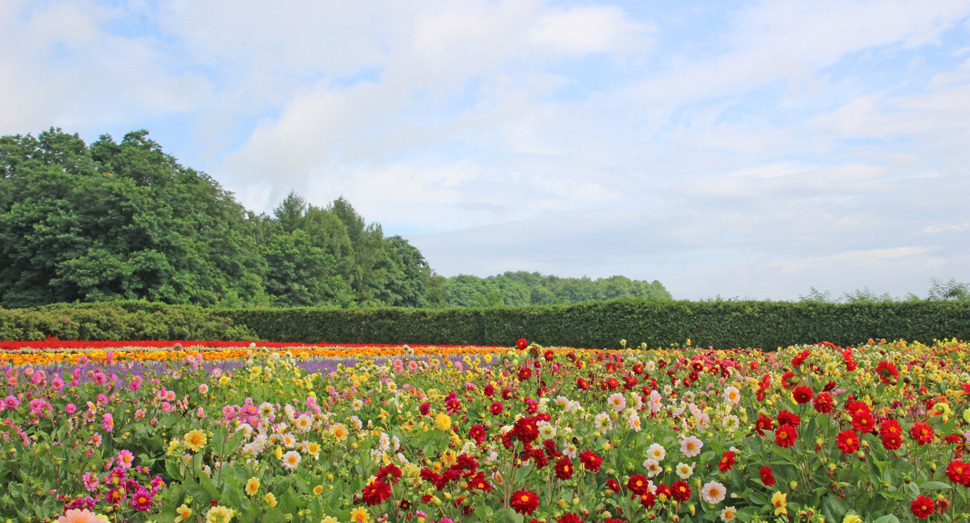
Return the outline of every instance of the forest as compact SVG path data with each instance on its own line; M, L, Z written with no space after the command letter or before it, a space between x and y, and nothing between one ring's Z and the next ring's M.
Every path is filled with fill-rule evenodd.
M321 207L292 192L268 215L247 210L211 176L181 164L142 130L127 133L119 143L107 134L88 145L77 135L53 128L38 134L0 137L0 306L11 309L49 304L141 299L149 301L226 308L270 306L318 306L340 308L393 306L430 308L571 303L626 297L672 299L661 283L632 280L622 276L598 279L561 277L525 272L510 272L485 278L469 275L446 277L436 274L420 251L400 235L385 236L380 223L368 223L343 196Z

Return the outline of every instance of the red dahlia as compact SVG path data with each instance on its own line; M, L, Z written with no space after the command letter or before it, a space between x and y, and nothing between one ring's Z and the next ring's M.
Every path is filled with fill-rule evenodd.
M775 432L775 443L780 446L785 448L793 446L795 444L797 437L797 429L793 426L789 424L783 424Z
M674 500L681 501L685 501L690 498L691 494L691 489L688 483L684 481L680 480L675 482L671 486L671 495Z
M799 404L804 404L810 402L814 396L813 392L810 387L803 385L796 387L793 393L793 399Z
M571 460L567 457L563 457L558 460L554 466L554 470L557 477L562 480L568 479L572 477L574 470Z
M774 422L772 419L762 415L756 421L755 426L760 436L764 436L765 431L770 431L774 430Z
M834 398L826 391L818 393L813 402L813 406L817 412L827 414L832 412L834 404Z
M777 418L778 420L778 424L782 425L786 424L791 425L794 427L798 427L801 421L800 417L791 412L784 410L779 413Z
M539 434L538 426L536 422L535 418L525 416L518 419L513 426L512 432L518 439L524 443L530 443L534 441L538 438Z
M946 469L946 477L955 483L960 484L966 487L970 487L970 464L965 463L960 460L956 459L950 462Z
M878 363L875 370L884 384L891 384L899 377L899 373L894 364L884 360Z
M398 479L402 476L402 470L398 467L392 463L386 466L380 468L378 472L375 476L378 479L383 481L387 476L391 476L394 481L392 482L397 483Z
M655 494L648 492L640 495L640 499L641 505L645 508L650 508L654 507L655 503Z
M853 431L848 429L839 433L836 438L836 444L843 454L847 454L855 452L858 450L860 443L860 437Z
M510 505L518 514L532 514L536 509L539 502L539 498L537 494L528 490L523 489L513 493L510 501Z
M469 431L469 437L475 440L479 444L484 442L487 438L486 432L484 426L480 424L476 424L471 427Z
M915 423L910 432L911 438L920 445L930 444L934 439L935 433L932 427L924 423Z
M377 479L364 487L362 493L362 500L368 505L376 505L391 497L391 489L390 485L378 479Z
M889 435L902 436L903 430L899 422L893 419L889 419L884 421L880 424L879 431L880 436L885 437Z
M649 492L649 479L640 474L635 474L628 479L627 488L633 493L639 495Z
M599 470L603 462L603 458L598 456L593 450L585 450L579 454L579 458L584 467L588 470L595 472Z
M735 453L731 451L725 451L718 465L720 472L726 472L730 470L732 466L736 463L735 458Z
M517 340L516 344L516 348L520 350L523 350L527 348L529 344L527 340L525 338L521 338Z
M882 437L882 443L884 447L888 450L896 450L900 448L902 443L902 440L900 436L895 434L888 434Z
M761 479L765 486L770 487L774 485L776 481L774 476L773 471L770 466L763 466L759 472Z
M567 513L558 519L556 523L584 523L576 514L572 513Z
M911 502L911 511L916 518L926 519L933 513L935 508L932 499L926 496L921 495Z
M484 472L479 472L468 480L468 489L472 489L481 490L487 492L491 492L491 486L489 482L486 478Z
M504 407L502 403L496 401L491 404L489 408L490 412L494 415L498 415L502 413L504 409Z
M852 424L854 429L864 434L872 431L875 427L875 421L871 413L867 410L865 411L857 411L852 417Z
M621 487L617 480L611 478L606 481L606 488L615 493L620 493Z

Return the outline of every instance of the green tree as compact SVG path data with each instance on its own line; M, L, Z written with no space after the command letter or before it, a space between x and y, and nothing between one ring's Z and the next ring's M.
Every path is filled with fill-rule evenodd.
M432 272L426 260L420 251L400 236L396 235L385 239L389 248L388 253L391 260L386 287L391 297L390 305L406 307L429 307L429 289L431 285Z
M37 137L4 137L0 143L4 177L10 189L10 203L0 217L0 297L5 305L23 306L59 302L133 298L179 303L218 304L223 300L260 302L262 296L261 261L255 254L243 208L210 177L179 165L142 131L129 133L120 145L104 135L89 148L77 137L52 128Z
M954 300L963 301L970 300L970 283L962 283L953 278L946 282L935 278L931 280L931 287L927 299L930 300Z

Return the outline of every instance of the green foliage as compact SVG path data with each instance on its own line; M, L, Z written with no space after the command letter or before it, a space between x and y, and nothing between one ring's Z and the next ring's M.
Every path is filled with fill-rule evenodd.
M870 338L903 339L927 342L945 337L970 338L970 302L899 302L846 304L731 301L697 302L661 300L620 299L571 305L517 307L455 308L440 310L392 308L351 310L299 309L256 309L225 311L238 324L249 326L261 339L298 342L395 343L509 345L521 337L540 341L545 345L584 348L617 348L620 339L657 348L683 344L690 338L695 346L711 346L719 349L757 347L770 350L781 346L828 341L841 345L858 344Z
M619 298L672 299L670 293L657 281L650 282L634 280L621 276L593 280L589 278L567 278L520 271L482 278L470 275L461 275L448 279L443 283L449 307L479 307L563 304L608 300Z
M141 131L129 133L120 144L105 135L88 148L80 138L52 129L37 136L8 136L0 139L0 165L5 181L4 199L0 212L0 301L7 306L30 306L61 302L136 299L215 306L225 299L242 300L252 304L267 303L262 295L261 260L253 254L254 244L241 206L210 177L180 165Z
M214 311L195 306L169 305L140 301L87 304L62 304L25 309L0 309L0 340L42 340L48 337L71 340L256 340L251 330Z
M970 283L963 283L951 278L947 283L937 279L931 280L931 286L927 300L947 300L970 301Z

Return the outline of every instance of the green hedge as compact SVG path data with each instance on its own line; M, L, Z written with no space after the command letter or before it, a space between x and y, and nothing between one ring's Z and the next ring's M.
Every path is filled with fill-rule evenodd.
M519 307L476 309L421 310L396 308L349 310L317 309L271 309L233 310L224 312L237 323L248 326L262 339L299 342L400 343L510 345L521 336L544 345L584 348L618 348L621 338L636 346L645 341L650 347L665 347L691 339L695 346L712 346L716 348L757 347L769 349L796 344L828 341L841 345L859 344L871 338L918 340L925 342L945 338L970 338L970 302L914 302L847 304L724 301L718 302L650 301L624 299L565 306Z
M925 342L945 338L970 339L970 302L927 301L851 304L720 301L716 302L650 301L628 299L563 306L431 310L398 308L344 310L315 308L215 310L141 302L49 306L30 310L0 310L0 339L41 339L48 335L66 339L252 339L298 342L512 345L520 336L544 345L584 348L619 348L619 340L626 339L632 347L645 342L651 347L666 347L692 340L694 346L712 346L716 348L757 347L769 349L796 344L830 341L839 345L860 344L871 338L918 340Z
M237 324L217 311L191 306L179 306L135 301L88 304L60 304L27 309L0 309L0 340L42 340L49 336L65 340L256 340L255 334L249 328Z

